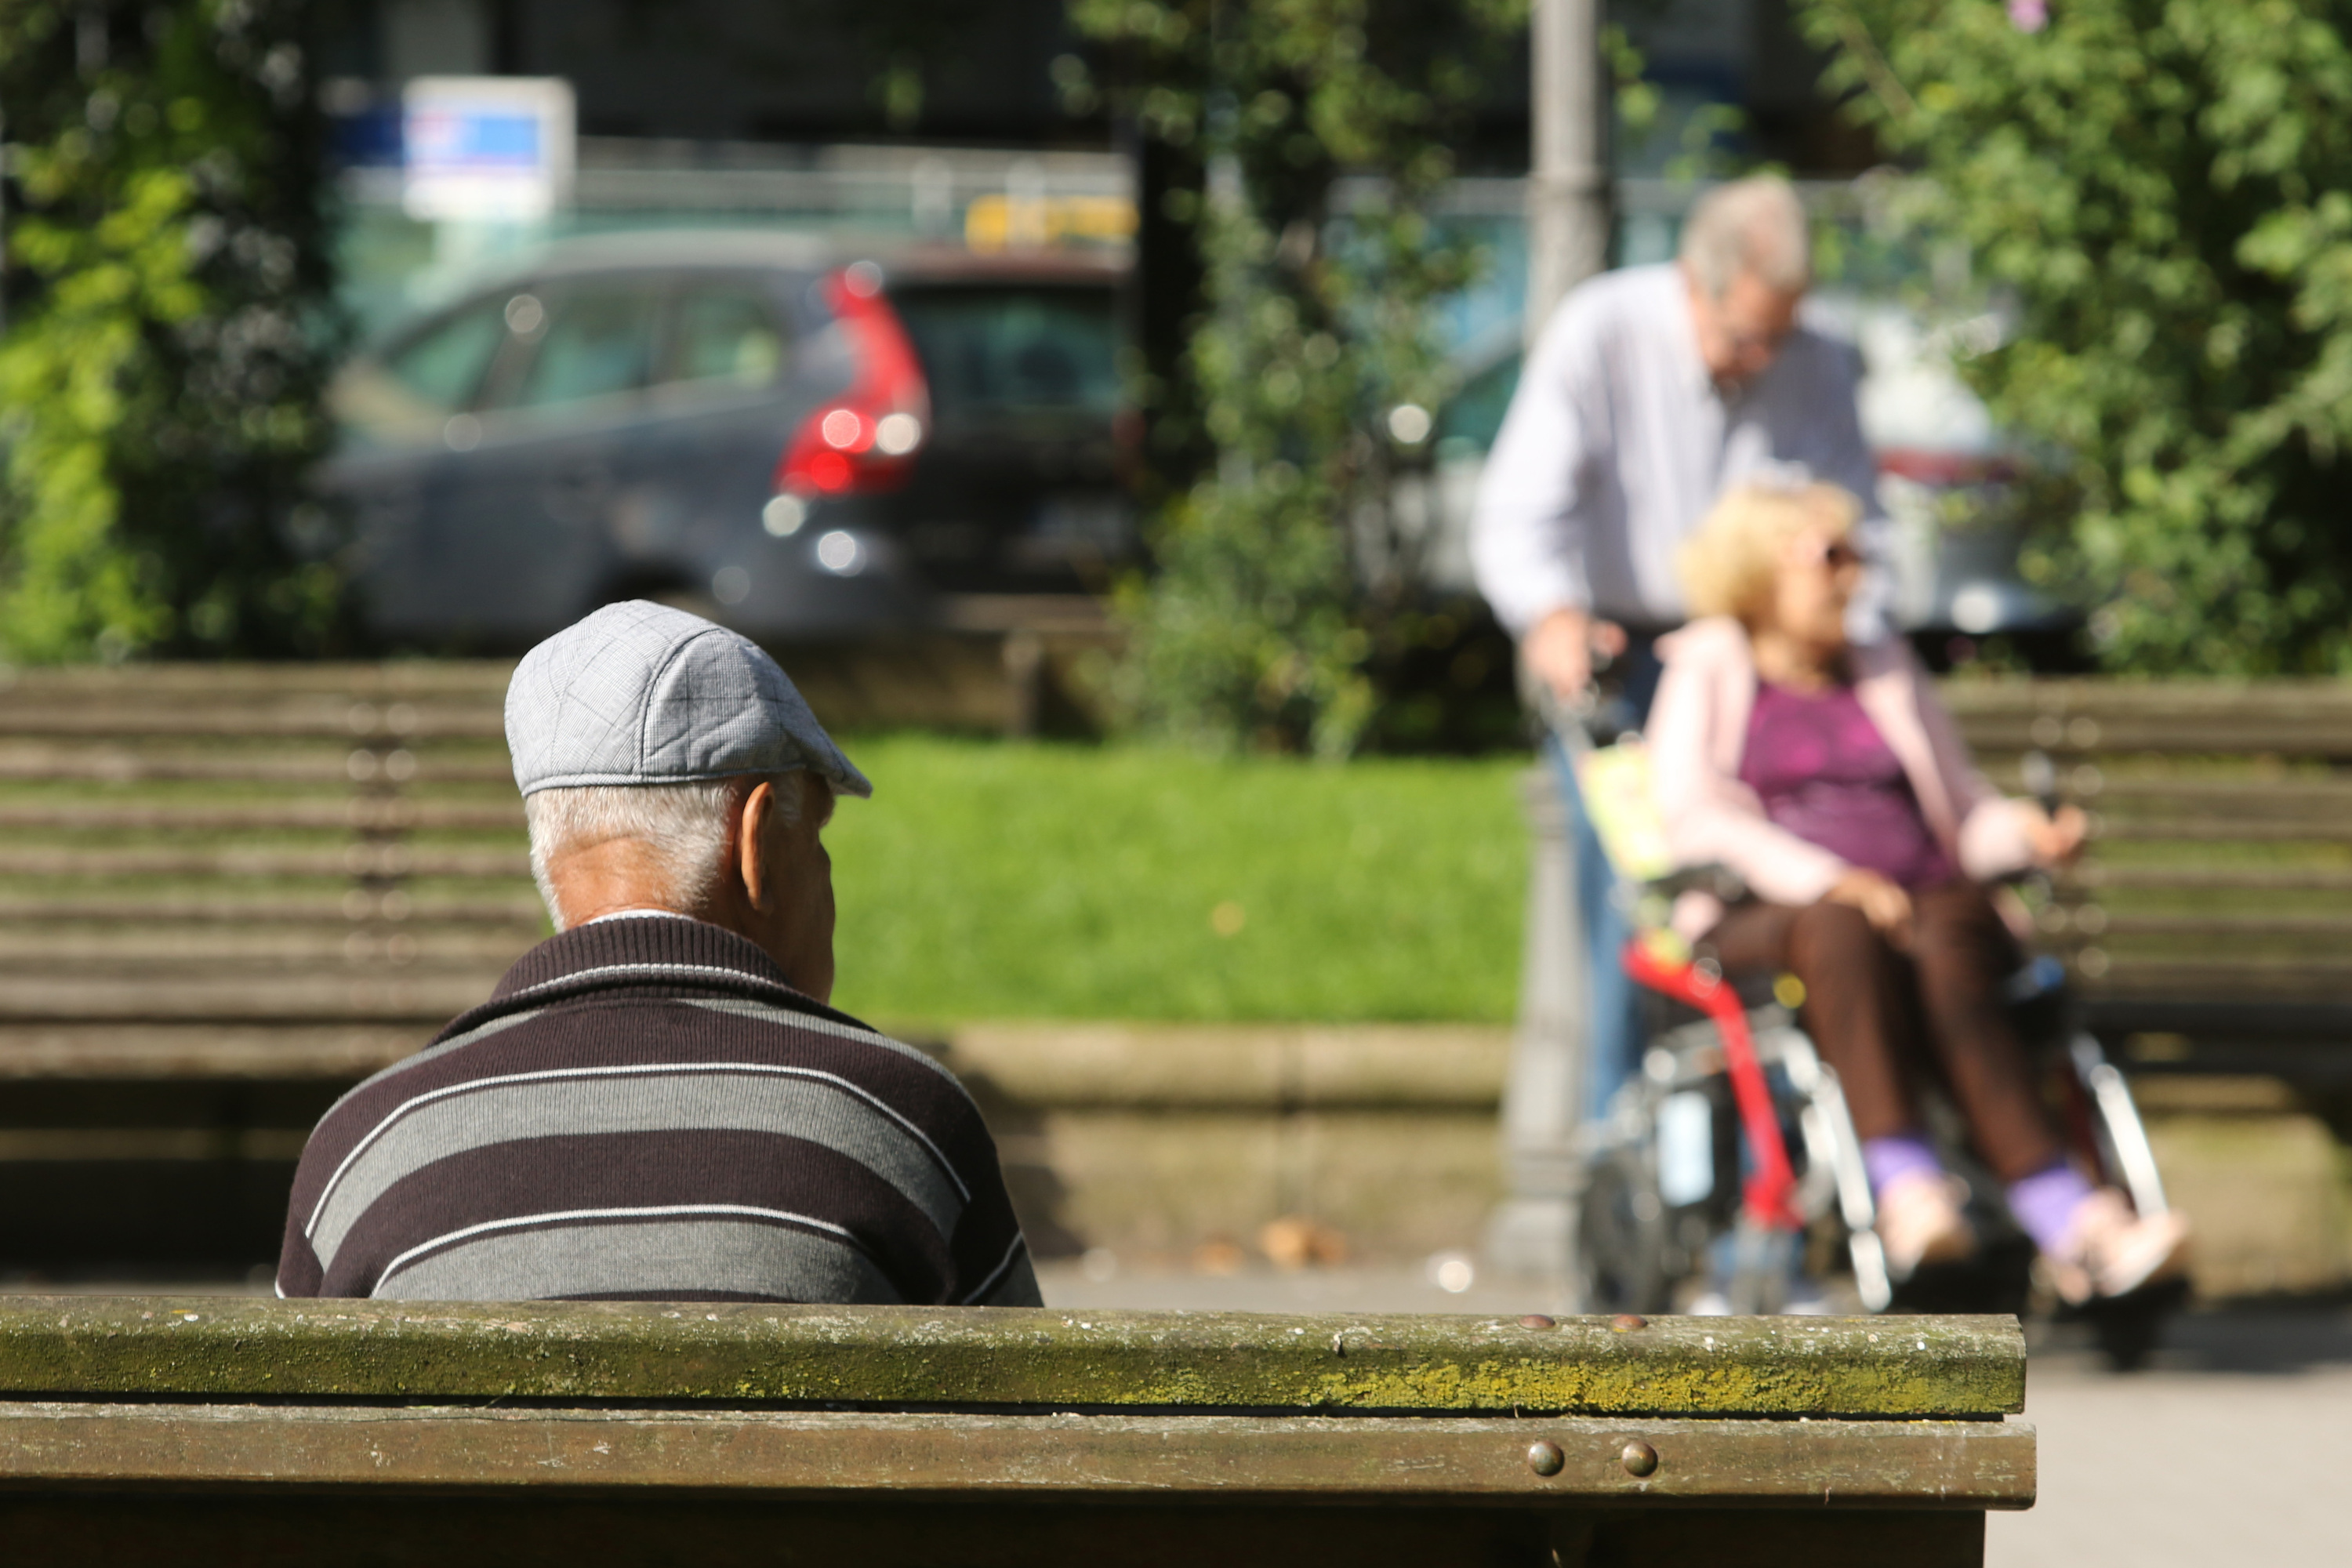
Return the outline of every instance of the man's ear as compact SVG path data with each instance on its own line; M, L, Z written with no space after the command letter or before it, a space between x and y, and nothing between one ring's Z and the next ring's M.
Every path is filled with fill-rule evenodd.
M746 794L736 817L734 851L737 870L748 902L752 909L765 910L772 897L778 868L771 861L768 830L779 806L773 781L761 780Z

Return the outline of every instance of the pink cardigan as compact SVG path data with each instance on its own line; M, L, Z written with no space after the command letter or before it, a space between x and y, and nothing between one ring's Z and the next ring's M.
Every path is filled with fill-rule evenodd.
M1802 907L1821 900L1848 868L1836 857L1768 821L1759 797L1738 778L1758 680L1746 629L1733 617L1697 620L1658 643L1664 671L1646 731L1656 798L1670 848L1682 865L1720 864L1738 874L1757 896L1769 902ZM1955 865L1974 879L1990 880L2030 866L2032 807L1999 795L1975 769L1959 732L1906 643L1894 638L1851 649L1857 700L1897 757L1916 793L1925 821ZM1675 928L1694 939L1721 917L1721 906L1704 895L1687 895L1675 910Z

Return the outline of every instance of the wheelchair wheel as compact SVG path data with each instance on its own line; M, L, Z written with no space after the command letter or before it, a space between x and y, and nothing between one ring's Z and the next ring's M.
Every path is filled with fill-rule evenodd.
M1580 1208L1578 1240L1585 1310L1602 1313L1660 1313L1671 1308L1671 1285L1665 1272L1665 1209L1645 1162L1636 1150L1617 1150L1597 1160L1590 1169Z

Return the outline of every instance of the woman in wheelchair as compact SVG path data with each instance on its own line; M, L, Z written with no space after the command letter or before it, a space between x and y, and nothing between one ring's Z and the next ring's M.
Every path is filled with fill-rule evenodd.
M1881 1241L1895 1271L1966 1258L1977 1247L1957 1192L1925 1130L1915 1087L1923 1068L1938 1068L2019 1224L2042 1253L2060 1293L2074 1303L2127 1293L2180 1268L2188 1228L2179 1215L2137 1216L2118 1191L2094 1187L2066 1159L2001 998L2021 951L1986 885L2073 856L2085 832L2082 814L2001 797L1977 773L1956 727L1903 640L1849 641L1846 613L1864 565L1852 537L1860 506L1835 486L1749 486L1730 491L1684 549L1679 564L1696 621L1658 645L1665 667L1647 731L1657 803L1675 857L1685 865L1719 864L1737 875L1750 896L1729 908L1705 894L1685 894L1674 923L1728 972L1792 972L1804 987L1803 1021L1844 1089L1876 1197Z

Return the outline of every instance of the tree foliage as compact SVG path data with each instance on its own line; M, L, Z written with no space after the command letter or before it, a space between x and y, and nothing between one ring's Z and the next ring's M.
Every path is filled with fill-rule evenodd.
M1376 706L1366 666L1401 599L1409 552L1381 535L1390 474L1427 439L1427 423L1396 408L1433 409L1448 387L1431 305L1468 280L1475 253L1432 225L1431 200L1454 169L1450 150L1497 45L1525 16L1511 0L1276 0L1244 6L1198 0L1070 0L1073 22L1127 65L1123 109L1144 137L1183 151L1201 183L1160 194L1164 213L1192 226L1204 268L1205 309L1180 367L1189 395L1164 404L1196 411L1211 459L1201 478L1163 510L1156 531L1158 574L1123 599L1134 639L1124 694L1146 722L1199 743L1348 752L1358 742Z
M329 440L320 395L335 344L325 306L330 282L321 165L326 141L302 35L300 0L178 0L156 6L68 0L0 0L0 99L9 146L8 321L0 362L0 653L32 661L157 651L271 653L313 647L331 625L338 592L330 568L296 560L287 525L320 520L304 508L303 475Z
M2352 4L2338 0L1799 0L1799 15L1813 40L1838 52L1832 77L1885 143L1918 165L1933 226L1967 243L1977 276L2007 300L2015 320L2006 342L1961 366L2000 421L2040 449L2037 511L2064 520L2040 553L2042 567L2102 604L2092 625L2110 665L2151 672L2246 674L2352 670L2352 531L2344 523L2345 448L2352 443Z

